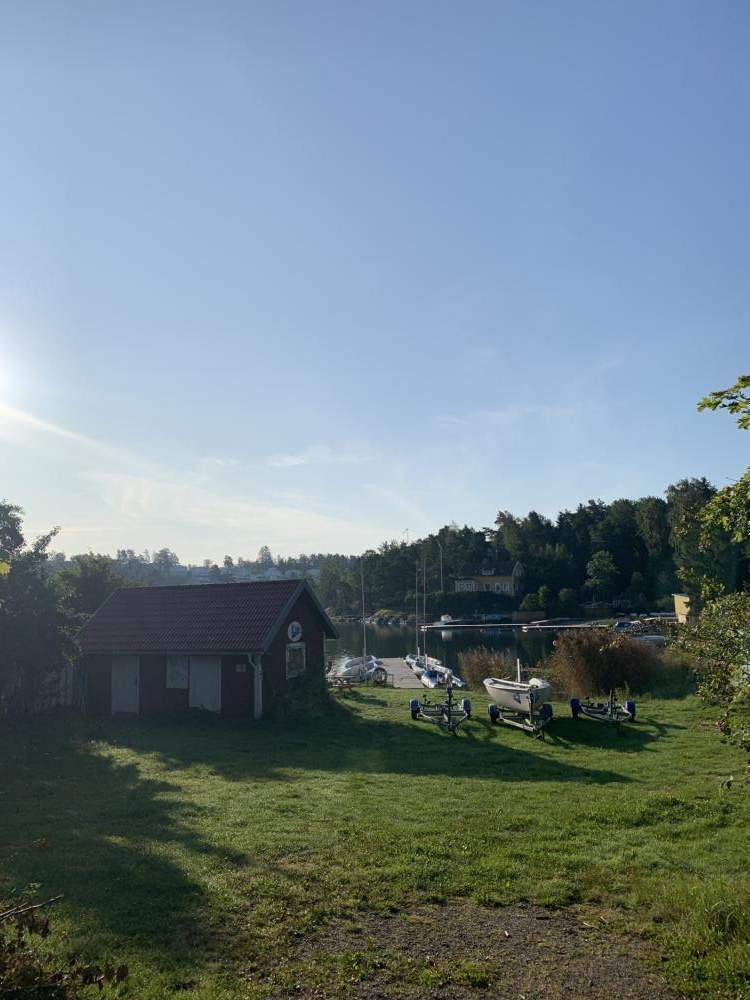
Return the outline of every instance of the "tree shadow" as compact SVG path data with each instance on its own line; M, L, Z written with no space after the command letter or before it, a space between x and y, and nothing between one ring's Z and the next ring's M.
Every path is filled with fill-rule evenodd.
M493 725L478 712L453 735L431 721L411 721L408 699L397 704L380 696L351 691L344 702L337 700L324 711L279 723L267 722L251 723L228 720L220 717L127 724L127 729L113 729L114 723L104 723L113 737L117 734L139 752L156 754L168 768L184 768L199 763L228 781L294 780L290 775L307 769L335 773L403 775L420 778L496 778L501 771L505 782L584 780L601 784L628 782L632 779L616 770L549 760L537 753L532 736L520 734L525 742L504 740L500 734L506 727ZM628 749L642 748L653 736L643 731ZM365 707L369 713L375 708L379 716L361 714Z
M547 738L552 744L561 748L572 750L583 747L602 749L620 750L629 753L651 749L651 745L668 734L670 730L684 730L686 726L659 722L651 718L640 718L633 722L622 723L619 727L601 720L582 718L576 719L564 716L556 716L553 723L547 731Z
M39 898L63 895L50 914L68 912L81 932L79 941L95 941L97 949L136 951L159 968L189 969L197 963L192 932L206 906L206 892L169 855L188 853L199 858L225 859L227 855L200 837L190 825L190 809L178 800L179 786L169 781L144 778L135 763L122 763L100 750L97 738L92 736L90 721L79 718L49 716L0 730L0 787L3 793L0 814L0 896L9 896L33 885ZM106 734L115 746L116 726ZM128 955L115 954L119 962Z

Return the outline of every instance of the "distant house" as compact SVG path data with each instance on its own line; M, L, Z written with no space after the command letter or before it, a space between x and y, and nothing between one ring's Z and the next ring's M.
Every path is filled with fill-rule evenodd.
M126 588L116 590L79 632L78 641L85 660L87 679L87 712L98 716L154 714L199 708L235 717L261 718L272 694L306 671L324 672L326 639L338 635L307 582L298 579L215 585Z
M482 592L507 595L513 597L520 597L523 591L524 567L518 562L501 561L489 563L468 563L461 566L455 581L455 592Z
M690 596L682 594L673 594L674 606L675 615L678 623L685 624L689 621L691 616L690 607Z

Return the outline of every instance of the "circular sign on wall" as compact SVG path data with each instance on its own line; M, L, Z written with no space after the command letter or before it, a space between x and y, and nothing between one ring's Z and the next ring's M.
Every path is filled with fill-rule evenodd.
M288 637L291 642L297 642L301 640L302 636L302 625L297 621L293 621L288 627L287 633Z

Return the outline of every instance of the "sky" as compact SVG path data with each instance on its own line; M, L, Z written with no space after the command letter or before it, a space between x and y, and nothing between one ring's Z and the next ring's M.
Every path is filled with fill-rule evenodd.
M697 401L750 371L750 129L750 6L740 0L262 0L25 0L0 1L0 497L24 508L27 539L61 526L53 547L68 554L171 548L185 564L242 556L361 552L388 542L414 541L450 524L491 527L498 512L556 514L590 500L658 496L682 478L705 476L718 488L739 477L750 463L750 437L725 413L697 412Z

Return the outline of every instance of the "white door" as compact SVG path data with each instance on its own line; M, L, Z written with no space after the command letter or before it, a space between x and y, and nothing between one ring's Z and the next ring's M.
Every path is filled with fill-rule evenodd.
M139 714L139 657L135 655L120 655L112 657L111 678L111 714L122 713Z
M217 656L191 656L189 671L189 706L215 712L221 712L221 659Z

